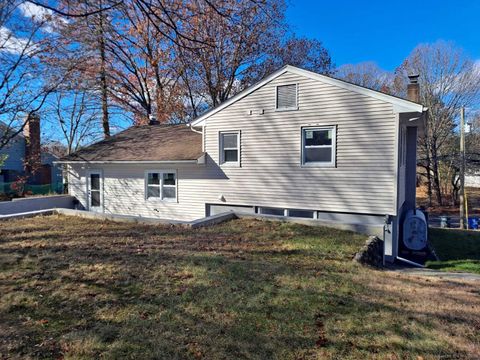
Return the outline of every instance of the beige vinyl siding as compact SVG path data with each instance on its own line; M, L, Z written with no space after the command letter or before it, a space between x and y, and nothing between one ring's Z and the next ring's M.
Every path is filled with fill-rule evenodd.
M206 152L218 162L218 131L241 130L241 168L221 167L229 181L225 189L220 189L229 204L242 203L263 206L312 209L330 211L382 214L395 214L395 115L391 104L300 76L287 73L242 99L210 117L206 122ZM301 166L301 128L305 126L325 126L336 125L336 168L325 168ZM298 110L280 112L275 110L275 85L298 83ZM264 115L247 115L251 109L256 114L263 109Z
M221 175L215 173L213 169L209 169L204 165L196 165L192 164L180 165L151 164L99 165L91 164L85 168L78 165L69 166L69 193L77 198L83 207L87 209L86 176L89 170L101 170L103 175L104 207L104 213L131 215L147 217L155 217L167 219L192 220L205 216L205 193L197 187L200 182L209 182L211 186ZM163 201L159 199L145 199L145 170L176 170L177 176L177 202Z
M272 207L384 215L388 214L395 215L396 179L395 153L396 117L391 104L301 76L286 73L240 100L208 118L205 125L204 144L207 157L206 165L102 165L97 167L91 164L91 169L103 169L105 194L105 212L176 219L189 220L205 216L205 207L207 203ZM336 168L301 166L301 127L306 126L336 126ZM144 199L144 171L148 170L177 169L178 203L150 203ZM219 164L219 132L240 131L240 167ZM276 85L298 83L298 110L288 111L275 111ZM71 168L76 176L70 176L70 192L84 204L86 197L85 169L76 166ZM258 115L258 110L264 110L264 115ZM249 115L249 110L254 110L255 115ZM222 195L225 201L219 200Z

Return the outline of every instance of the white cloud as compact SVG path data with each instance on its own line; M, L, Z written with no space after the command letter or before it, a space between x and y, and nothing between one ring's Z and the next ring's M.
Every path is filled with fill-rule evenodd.
M27 47L27 49L31 47L33 51L33 45L29 45L28 40L26 39L15 37L9 29L5 27L0 27L0 52L5 52L13 54L19 54L23 52Z
M53 16L53 12L50 10L34 4L26 2L25 2L19 5L20 12L21 11L23 15L23 16L27 17L41 21L49 18Z
M42 27L43 30L50 33L55 31L52 25L60 23L60 22L65 24L69 22L65 19L56 15L53 11L31 3L24 2L18 7L24 17L30 18L34 21L38 23L44 23Z

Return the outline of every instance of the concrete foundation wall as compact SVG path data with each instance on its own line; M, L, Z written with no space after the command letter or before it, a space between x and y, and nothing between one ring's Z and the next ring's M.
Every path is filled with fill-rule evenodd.
M46 209L59 208L63 208L74 209L74 197L69 195L56 195L54 196L37 197L14 199L11 201L0 202L0 215L7 215L12 214L29 212Z

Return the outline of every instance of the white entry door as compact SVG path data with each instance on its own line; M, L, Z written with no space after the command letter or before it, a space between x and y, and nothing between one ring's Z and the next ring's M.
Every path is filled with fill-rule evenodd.
M88 210L93 211L99 212L103 212L103 181L102 172L98 170L92 170L88 172L87 181L87 198Z

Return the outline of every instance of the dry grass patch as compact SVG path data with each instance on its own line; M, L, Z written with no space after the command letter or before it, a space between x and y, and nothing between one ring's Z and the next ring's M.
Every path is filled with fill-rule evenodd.
M49 216L0 223L0 353L7 358L148 358L183 359L265 358L302 359L327 358L349 359L467 358L480 357L480 295L477 284L418 278L364 268L350 261L365 237L348 232L283 223L248 220L236 220L210 228L192 230L178 227L133 225L59 216Z

